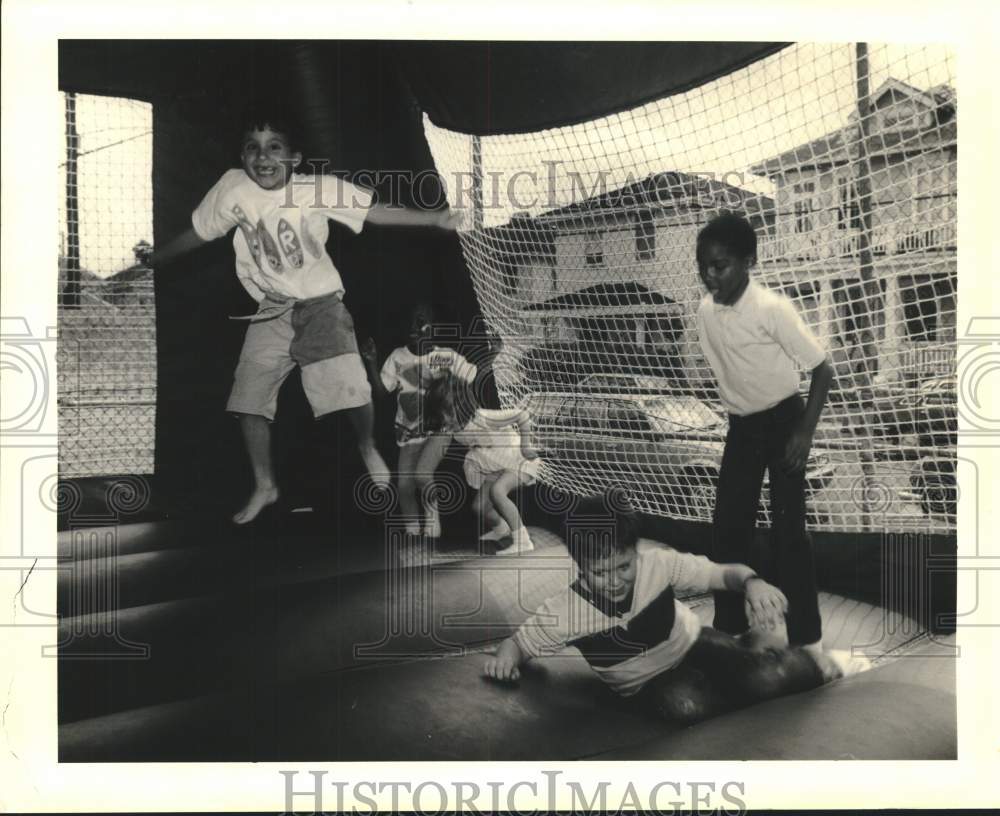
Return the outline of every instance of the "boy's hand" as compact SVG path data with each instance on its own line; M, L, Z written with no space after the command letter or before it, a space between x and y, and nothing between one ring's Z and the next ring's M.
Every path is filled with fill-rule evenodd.
M747 580L745 587L745 604L747 617L772 630L780 624L787 612L788 602L781 590L758 577L754 577Z
M798 424L790 435L785 451L784 464L787 473L795 473L805 469L812 443L812 433Z
M533 447L529 445L521 445L521 453L524 458L528 460L532 460L538 458L539 454L537 450Z
M499 654L488 659L485 666L485 674L492 679L504 682L513 682L518 680L520 676L519 667L516 661L508 656Z

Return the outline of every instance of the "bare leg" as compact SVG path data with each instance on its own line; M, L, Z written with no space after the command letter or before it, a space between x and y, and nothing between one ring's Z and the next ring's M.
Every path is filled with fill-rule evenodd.
M437 498L434 494L433 480L437 469L446 452L451 440L451 435L446 433L438 433L432 435L422 446L416 470L416 481L425 516L425 522L424 531L427 536L434 538L440 537L441 530Z
M398 482L400 506L406 526L406 532L413 534L420 534L420 510L417 498L417 489L416 476L417 464L423 443L408 444L400 448L398 466Z
M516 471L504 471L493 483L490 488L489 493L493 506L496 511L510 527L512 531L523 526L520 514L516 505L508 495L522 484L522 479Z
M373 482L380 487L387 487L390 483L391 478L389 469L375 446L373 437L374 417L374 411L371 401L363 405L348 409L347 412L355 431L359 451L366 468Z
M250 414L239 414L239 420L247 452L251 465L254 478L254 490L245 506L232 517L235 524L246 524L256 518L263 509L277 501L279 494L275 481L271 452L271 440L270 425L266 417Z
M517 506L510 498L510 493L527 481L527 477L522 478L521 474L515 471L508 470L503 472L494 482L490 489L490 497L496 511L510 527L513 540L511 546L500 552L512 554L533 549L533 545L524 526Z
M485 541L498 540L511 532L510 528L497 512L493 504L490 494L495 478L485 480L477 492L472 508L479 522L480 540Z

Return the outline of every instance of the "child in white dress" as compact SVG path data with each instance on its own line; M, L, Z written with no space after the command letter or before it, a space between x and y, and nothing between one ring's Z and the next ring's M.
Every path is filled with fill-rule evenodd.
M428 392L425 403L425 422L448 430L455 439L469 447L464 464L464 474L469 485L478 492L474 506L484 528L492 527L481 540L499 540L509 533L512 539L511 545L497 552L498 556L532 551L533 544L515 503L509 496L518 488L535 482L542 462L531 444L531 418L524 405L509 409L487 409L479 407L468 382L449 373L436 380Z

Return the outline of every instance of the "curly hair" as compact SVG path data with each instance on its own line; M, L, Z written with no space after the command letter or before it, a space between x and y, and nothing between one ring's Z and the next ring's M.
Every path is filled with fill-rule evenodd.
M757 249L757 236L753 226L746 218L735 212L725 211L708 222L699 232L696 239L696 257L700 262L703 248L710 244L718 244L724 247L735 256L743 259L756 257Z
M251 132L269 129L284 136L288 141L289 147L295 150L301 149L305 129L300 116L291 106L285 103L272 101L267 103L254 101L247 104L239 113L235 120L235 125L238 132L237 137L241 141Z
M448 371L437 377L423 395L422 404L422 427L429 432L452 431L465 427L474 415L477 407L470 384Z

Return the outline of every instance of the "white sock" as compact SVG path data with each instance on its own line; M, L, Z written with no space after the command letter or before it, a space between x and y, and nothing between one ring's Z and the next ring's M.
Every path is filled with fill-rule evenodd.
M483 534L480 538L481 541L490 541L499 540L503 538L511 532L508 524L501 519L495 527L489 531Z
M872 664L868 657L852 655L849 650L830 650L825 653L837 666L845 677L860 673L868 670L872 668Z
M506 555L532 551L534 547L526 528L522 526L511 532L512 543L509 547L497 551L497 555Z

